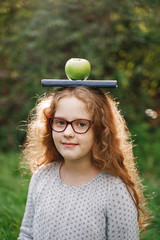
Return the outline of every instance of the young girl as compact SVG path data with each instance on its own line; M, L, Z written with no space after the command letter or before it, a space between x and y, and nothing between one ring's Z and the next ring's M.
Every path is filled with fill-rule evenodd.
M42 97L39 101L28 125L27 136L23 151L24 158L34 173L31 180L28 195L27 204L20 231L19 240L29 239L40 240L46 240L50 239L57 240L102 240L106 239L111 240L139 240L139 230L143 227L143 223L145 219L144 204L145 203L139 177L136 168L132 151L132 143L130 139L130 135L124 120L120 114L115 103L109 96L99 89L90 89L86 87L73 87L56 90L48 96ZM141 212L144 215L142 220Z

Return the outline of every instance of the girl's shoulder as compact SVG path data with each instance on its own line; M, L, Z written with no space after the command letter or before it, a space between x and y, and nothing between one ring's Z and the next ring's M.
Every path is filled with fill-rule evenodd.
M111 186L109 187L113 187L117 185L121 185L122 184L123 186L123 180L117 176L111 173L107 172L102 172L101 177L102 175L101 179L102 177L102 181L104 181L105 185L107 183Z
M59 162L49 162L51 163L41 165L36 171L35 174L41 174L43 172L50 172L54 170L55 170L60 167L61 163Z
M102 176L101 179L102 179L103 189L107 188L108 196L112 197L111 196L116 192L121 192L122 194L127 193L128 193L128 191L126 185L123 180L119 177L110 173L107 172L103 172L101 176Z
M107 183L106 191L107 191L108 204L112 204L115 203L114 205L118 204L123 205L128 204L131 208L136 209L134 202L135 200L133 191L131 187L127 186L123 180L119 177L111 174L109 173L103 173L103 175L102 175Z
M41 181L41 180L45 181L43 180L49 179L49 178L54 176L54 174L55 176L58 170L59 170L60 164L59 162L52 162L50 163L41 165L34 173L32 176L32 181L37 182Z

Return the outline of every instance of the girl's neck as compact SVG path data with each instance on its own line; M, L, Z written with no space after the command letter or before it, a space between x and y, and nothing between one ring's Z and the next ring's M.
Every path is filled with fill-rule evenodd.
M60 176L62 181L66 184L72 186L80 185L94 178L98 175L100 171L90 162L83 162L69 161L65 161L62 165L60 169Z

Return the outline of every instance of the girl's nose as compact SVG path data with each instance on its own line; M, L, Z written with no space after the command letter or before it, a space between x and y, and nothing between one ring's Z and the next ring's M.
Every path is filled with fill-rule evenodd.
M64 136L69 137L67 136L72 137L76 134L75 133L71 125L72 124L68 124L67 128L64 130Z

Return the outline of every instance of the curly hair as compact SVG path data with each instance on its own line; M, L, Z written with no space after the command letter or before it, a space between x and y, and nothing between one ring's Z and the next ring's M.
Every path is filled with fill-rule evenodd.
M146 224L149 219L146 208L146 201L143 193L143 189L133 154L133 145L130 134L124 119L121 115L116 102L106 93L99 89L90 89L86 87L74 87L72 88L64 88L58 89L51 93L47 94L39 99L35 107L31 112L28 124L27 131L26 140L23 146L23 150L22 151L24 160L26 164L31 170L33 172L42 165L52 162L60 162L64 160L55 147L52 137L52 131L49 124L49 117L51 117L55 114L59 100L65 97L73 96L85 103L87 110L91 114L93 122L93 129L95 137L95 142L92 151L92 163L100 170L106 171L117 176L123 180L137 208L139 225L140 229L145 228Z

